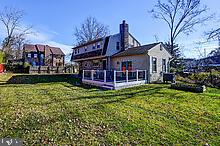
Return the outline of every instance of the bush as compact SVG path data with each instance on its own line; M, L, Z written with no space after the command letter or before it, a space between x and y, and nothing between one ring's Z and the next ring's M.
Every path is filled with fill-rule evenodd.
M10 65L12 64L7 64L6 63L5 68L7 72L18 73L29 73L30 66L23 64L25 65L16 64Z
M175 83L177 84L171 84L171 89L173 89L187 91L198 93L203 93L205 90L205 86L194 85L179 83Z
M0 64L6 63L5 62L5 55L1 50L0 52Z
M202 84L213 87L217 87L220 88L220 72L216 71L212 71L212 74L208 73L210 72L205 72L197 73L193 74L188 77L189 79L194 81L198 84Z

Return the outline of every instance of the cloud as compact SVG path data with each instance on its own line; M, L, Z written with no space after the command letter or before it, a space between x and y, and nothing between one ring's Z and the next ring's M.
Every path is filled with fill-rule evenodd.
M61 43L61 42L54 41L55 36L60 34L52 30L48 29L45 27L41 27L39 28L31 28L31 30L29 30L33 33L27 35L26 39L32 43L37 44L46 44L52 46L61 48L65 54L68 54L72 52L72 49L71 49L73 46ZM4 38L6 35L6 31L2 23L0 23L0 39L4 39ZM25 29L27 25L23 24L22 25L20 29L23 30Z

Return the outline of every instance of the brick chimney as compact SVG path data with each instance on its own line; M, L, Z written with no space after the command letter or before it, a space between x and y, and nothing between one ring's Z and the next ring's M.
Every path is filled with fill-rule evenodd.
M122 51L126 50L129 46L129 26L124 19L121 25L120 23L120 27L121 41L121 47L122 49L121 48Z

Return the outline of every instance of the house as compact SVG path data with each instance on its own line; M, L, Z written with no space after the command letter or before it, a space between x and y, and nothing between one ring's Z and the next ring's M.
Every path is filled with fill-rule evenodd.
M181 64L183 67L183 72L193 72L195 68L196 65L197 67L198 63L197 59L193 58L183 58L181 59L180 60Z
M169 62L172 57L170 53L162 43L154 43L145 45L141 45L139 41L131 34L129 32L129 26L124 20L120 27L120 32L117 34L111 35L104 38L100 38L90 42L74 47L72 55L72 61L79 63L79 67L83 72L83 79L87 73L91 75L93 80L98 75L97 71L107 71L104 76L110 80L116 80L115 78L129 82L129 79L133 80L139 77L140 75L145 76L145 83L158 82L163 81L163 73L169 72ZM107 82L108 82L108 79L103 79ZM92 71L92 73L88 73Z
M199 72L206 71L206 70L211 68L218 69L219 71L220 67L220 55L215 55L213 56L206 57L199 59L191 59L189 58L185 59L181 59L181 62L183 66L183 71L186 72L195 72L195 71Z
M65 55L60 48L56 47L52 47L47 45L43 45L37 44L38 45L28 44L24 44L23 49L23 55L24 61L29 63L30 65L35 66L64 66L65 60L64 62L65 56Z
M207 67L220 67L220 55L213 55L215 56L211 56L203 58L198 60L198 65L200 68Z

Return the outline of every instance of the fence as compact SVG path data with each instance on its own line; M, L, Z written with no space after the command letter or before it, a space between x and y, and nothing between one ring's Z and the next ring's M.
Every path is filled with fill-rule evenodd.
M70 73L74 73L74 67L57 67L41 66L37 66L33 67L30 67L29 73L32 74L59 74Z

